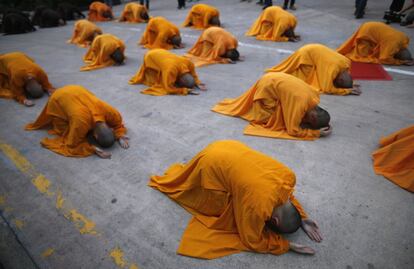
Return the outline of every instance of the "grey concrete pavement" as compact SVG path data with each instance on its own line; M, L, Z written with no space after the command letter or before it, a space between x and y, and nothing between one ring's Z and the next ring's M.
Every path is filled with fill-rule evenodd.
M388 4L369 0L366 19L353 20L353 1L326 0L298 1L296 15L300 21L297 30L303 41L296 43L261 42L243 35L261 11L257 5L236 0L202 1L219 7L224 27L239 38L241 54L246 57L245 61L232 65L215 65L197 69L199 76L209 89L198 96L169 96L157 97L139 94L142 85L128 85L128 79L139 69L145 50L136 45L146 24L99 23L105 32L115 34L126 42L128 60L125 65L88 72L79 72L86 50L64 43L71 36L73 21L64 27L39 30L29 34L0 37L0 53L22 51L34 58L47 72L52 83L57 87L69 84L81 84L118 109L123 115L131 141L131 148L125 151L116 145L112 150L112 160L102 160L95 156L80 159L63 157L40 147L39 142L46 135L45 131L26 132L22 128L39 114L48 98L37 99L35 108L26 108L13 101L0 99L0 208L39 268L135 268L219 268L412 268L414 261L414 196L373 172L371 154L377 147L379 138L414 123L413 67L391 67L412 73L407 75L390 72L394 81L360 81L363 92L361 96L321 96L321 103L331 114L334 133L330 136L313 142L270 139L242 135L246 121L210 112L210 108L223 98L236 97L248 89L263 73L264 68L272 67L304 44L318 42L335 49L364 21L380 19ZM325 240L321 244L312 243L303 232L287 237L293 241L308 244L316 249L317 255L310 257L290 253L280 256L244 253L209 261L179 256L176 252L181 236L190 218L188 213L165 196L146 186L150 174L160 174L172 163L186 161L211 142L220 139L236 139L279 160L294 170L297 176L297 196L311 217L319 222ZM182 23L189 9L176 11L176 1L152 0L150 15L165 17L178 25ZM201 31L181 29L187 48L195 42ZM413 30L397 27L413 38ZM115 6L115 15L120 15L123 6ZM184 54L186 48L174 52ZM13 268L22 268L17 261Z

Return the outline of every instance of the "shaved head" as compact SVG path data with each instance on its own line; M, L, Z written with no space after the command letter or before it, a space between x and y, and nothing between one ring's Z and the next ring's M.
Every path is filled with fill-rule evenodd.
M211 18L209 22L210 25L212 25L220 27L221 24L218 16L215 16Z
M338 88L352 88L353 86L353 80L348 70L346 70L341 72L340 72L334 80L334 86Z
M226 51L225 58L228 58L232 60L232 61L236 61L239 60L240 55L238 51L236 50L238 49L231 49Z
M318 130L325 127L329 127L330 117L329 113L325 110L318 106L314 107L316 108L307 111L302 122L302 126L305 128L311 129Z
M146 11L142 11L140 14L141 18L146 21L150 20L149 19L149 16L147 12Z
M30 78L26 81L25 86L25 90L29 98L40 98L43 96L44 92L44 91L41 85L33 78Z
M401 60L405 60L408 61L412 60L412 56L409 50L407 49L403 49L401 50L397 53L394 56L394 58Z
M194 77L189 73L185 73L179 77L177 81L177 85L178 87L189 88L191 89L195 87L196 85L196 83Z
M106 148L110 147L115 143L115 139L114 134L112 129L108 127L106 123L102 122L97 122L93 131L93 135L96 140L96 141L101 147Z
M266 225L272 230L277 233L293 233L297 231L301 225L302 220L300 215L298 211L294 205L289 201L273 209L271 220L266 222Z
M294 38L295 36L293 28L290 28L286 30L283 34L283 36L289 37L290 38Z
M112 19L113 18L112 13L111 11L107 10L103 12L102 15L105 19L106 18Z
M177 47L181 45L182 40L180 36L181 35L175 35L171 38L171 42L174 46L178 46Z
M115 63L119 65L123 63L125 58L125 57L121 49L119 48L117 48L111 56L111 57L115 62Z

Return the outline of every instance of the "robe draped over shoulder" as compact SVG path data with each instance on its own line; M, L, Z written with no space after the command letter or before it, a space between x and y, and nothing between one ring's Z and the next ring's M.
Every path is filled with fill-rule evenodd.
M85 19L81 20L79 20L74 24L74 28L72 37L66 42L73 44L75 44L81 47L87 47L93 42L89 39L95 34L102 34L102 30L95 24Z
M145 12L145 13L149 14L145 6L137 3L127 3L125 6L123 11L120 17L119 21L124 22L122 21L133 23L142 23L146 21L141 17L141 13Z
M159 48L166 49L173 49L173 45L171 42L171 38L174 36L180 36L180 32L177 26L172 23L166 19L162 17L156 17L150 19L143 35L139 43L139 44L144 46L149 49L155 49Z
M109 12L113 15L111 7L101 2L95 1L90 4L89 9L88 16L88 20L93 21L108 21L112 19L108 18L107 18L103 16L104 12Z
M205 29L211 26L210 22L211 18L215 17L219 17L220 14L218 9L212 6L205 4L197 4L193 6L192 7L187 16L183 24L184 27L191 27L197 29Z

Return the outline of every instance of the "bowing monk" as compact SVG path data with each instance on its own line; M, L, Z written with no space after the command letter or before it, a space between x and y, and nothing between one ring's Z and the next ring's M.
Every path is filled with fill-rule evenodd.
M46 91L50 95L54 90L53 86L49 83L48 77L44 70L25 54L18 52L9 53L0 55L0 98L14 99L19 102L29 107L34 105L34 102L27 98L41 98Z
M120 65L124 63L125 58L124 54L125 48L124 42L115 36L110 34L103 34L96 37L93 42L83 59L86 64L85 66L81 67L80 71L88 71L106 67L114 65Z
M221 63L234 63L239 60L240 55L237 49L238 43L237 39L230 33L222 28L218 27L211 27L205 30L204 30L195 44L188 52L185 56L191 59L194 63L196 67L210 64Z
M219 10L212 6L204 4L197 4L193 5L185 20L183 24L184 27L191 27L197 29L205 29L212 26L216 26L220 27L221 24L219 18Z
M45 6L40 6L36 8L32 19L32 24L37 25L42 28L55 27L66 25L66 22L59 12L56 11Z
M297 24L297 20L295 16L288 12L277 6L272 6L264 9L259 17L253 24L249 30L246 34L248 36L255 36L257 40L272 41L284 42L289 41L295 42L300 40L300 36L296 35L294 31Z
M130 3L126 4L119 20L121 22L139 23L148 22L149 18L148 12L145 6L135 3Z
M381 22L366 22L360 26L358 30L346 41L337 49L338 52L356 62L374 63L392 65L413 65L414 63L413 59L409 50L408 51L409 38L406 34L395 29Z
M315 254L314 250L310 247L288 241L281 234L295 233L301 227L313 241L321 242L322 238L317 224L308 217L298 200L293 196L296 180L294 172L281 163L274 159L250 148L240 142L232 140L216 141L209 145L186 164L174 164L167 170L163 176L152 176L148 185L164 193L179 204L193 215L182 237L177 253L183 255L199 258L212 259L245 251L251 251L279 255L291 251L303 254Z
M74 28L72 36L67 42L73 44L75 44L81 47L87 47L92 43L96 36L102 34L102 30L95 24L87 20L79 20L74 24Z
M141 38L139 44L149 49L155 49L160 48L164 49L183 48L182 40L180 34L179 28L166 19L162 17L156 17L150 19L148 23L144 33Z
M49 99L43 110L35 122L27 125L25 130L35 130L49 128L49 133L58 136L54 138L44 138L41 142L42 146L54 152L65 156L74 157L85 157L95 154L102 158L110 158L111 154L100 148L107 148L112 146L116 140L124 150L129 147L128 139L125 135L127 131L123 124L121 115L116 109L98 98L84 87L77 85L68 85L57 90ZM95 141L100 147L88 143L88 134L90 139Z
M67 21L70 20L74 20L82 18L85 18L85 15L83 15L82 11L76 6L70 3L64 2L63 3L59 3L57 7L57 10L63 19Z
M2 32L7 35L12 34L19 34L32 32L37 30L35 28L27 15L20 11L11 9L12 10L7 10L3 13L2 26Z
M380 140L380 148L372 153L374 170L376 174L382 175L399 186L411 192L414 192L414 125L413 125L396 132Z
M109 21L113 19L113 15L111 7L103 3L95 1L90 4L89 9L88 16L88 20L93 21Z
M353 81L349 71L351 66L351 62L348 58L321 44L309 44L302 47L289 57L279 64L271 68L266 70L266 72L281 72L290 74L306 82L323 93L341 95L346 95L350 94L359 95L361 92L358 85L353 85Z
M179 56L163 49L155 49L149 51L145 54L143 63L139 71L130 79L129 84L144 84L150 87L140 92L140 93L158 96L170 94L184 95L191 94L197 95L199 93L194 91L198 89L202 90L206 90L205 85L200 82L196 73L194 65L190 60L182 56Z
M243 134L285 139L312 140L331 134L332 128L329 124L330 118L328 112L318 106L319 102L319 94L314 88L303 81L289 74L272 72L264 75L245 93L235 99L225 99L212 108L212 111L226 115L240 117L250 122Z

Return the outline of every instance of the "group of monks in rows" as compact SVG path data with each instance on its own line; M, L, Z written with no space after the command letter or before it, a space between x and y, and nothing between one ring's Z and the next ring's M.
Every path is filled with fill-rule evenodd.
M228 140L214 142L199 153L187 164L174 164L161 176L152 176L149 185L161 191L194 215L183 235L178 253L194 257L211 259L243 251L255 251L263 253L281 254L290 250L304 254L313 254L314 250L307 246L287 241L280 234L294 232L300 228L315 242L322 242L322 237L317 224L309 218L294 196L295 174L283 164L237 141ZM413 65L413 60L408 49L409 38L405 34L379 22L366 22L335 51L321 44L309 44L302 47L282 62L265 70L265 74L242 95L233 99L224 99L213 107L212 111L226 115L243 118L250 123L243 133L250 135L289 139L312 140L331 134L330 114L319 106L320 94L360 95L361 91L350 75L351 61L399 65ZM82 86L70 85L55 90L43 69L24 53L14 52L0 55L0 97L12 98L30 107L34 103L28 98L39 98L46 92L50 97L42 112L34 122L26 126L26 130L49 128L49 133L57 136L40 141L44 147L65 156L82 157L96 154L105 159L111 155L102 149L113 145L117 140L122 148L128 148L129 144L122 118L118 111ZM220 27L219 11L214 7L203 4L194 5L182 26L204 30L193 47L182 57L169 51L183 46L179 28L163 17L150 18L146 7L135 3L127 3L118 21L134 23L148 22L139 44L149 49L138 72L129 80L129 84L144 84L148 86L142 93L159 96L170 94L198 94L207 87L197 77L196 67L219 63L234 63L242 59L238 51L238 41L232 34ZM103 3L95 2L90 6L88 19L75 22L72 38L68 42L89 49L83 58L86 64L80 71L87 71L122 63L125 59L125 46L122 40L111 34L105 34L91 21L105 21L114 18L111 9ZM414 125L381 140L381 149L373 153L375 170L410 191L414 191L414 149L405 145L414 145ZM259 40L282 41L299 41L300 37L294 33L297 21L293 15L277 6L265 9L246 34Z

